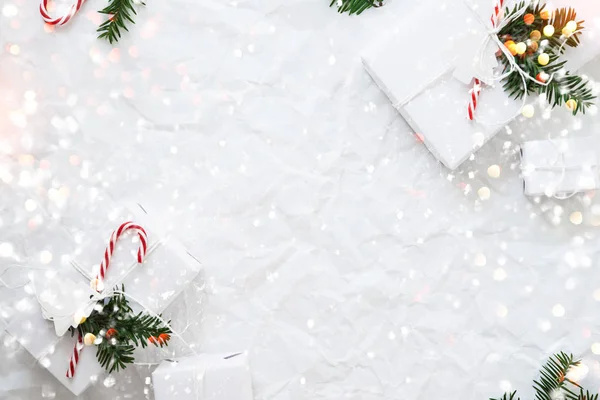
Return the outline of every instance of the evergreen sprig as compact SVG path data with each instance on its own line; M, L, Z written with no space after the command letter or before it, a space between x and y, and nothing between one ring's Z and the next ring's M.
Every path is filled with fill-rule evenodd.
M124 293L125 289L122 284L120 292L99 302L88 318L76 328L70 328L73 336L76 332L83 337L88 333L92 333L97 338L97 359L101 366L110 372L126 368L126 365L134 362L133 354L136 347L140 346L144 348L150 343L160 347L167 346L172 332L169 327L164 325L159 317L149 315L142 312L134 314ZM116 287L115 292L120 288Z
M330 8L336 4L340 13L348 12L350 15L354 14L359 15L366 10L372 8L377 8L383 5L383 0L332 0L330 4Z
M98 12L100 13L108 15L108 19L99 26L97 30L99 34L98 38L107 39L111 44L118 41L121 37L121 28L128 32L127 23L136 24L132 17L137 14L135 9L133 0L109 0L109 4L103 9ZM142 1L140 5L146 5Z
M533 385L536 400L553 400L560 397L566 400L598 400L599 394L593 394L588 391L583 389L577 382L573 381L568 378L568 373L571 368L579 366L582 361L574 359L573 355L561 352L554 355L549 359L540 372L540 378ZM520 400L516 395L516 391L509 393L505 393L500 399L489 399L492 400Z
M576 21L577 15L575 10L571 8L560 8L555 10L550 19L544 19L540 16L545 9L545 4L535 3L527 7L525 14L533 14L534 20L532 24L527 25L522 17L516 18L499 32L499 37L503 40L511 40L515 42L529 42L532 30L542 31L551 22L555 29L554 35L548 38L544 38L548 43L542 49L549 57L549 63L543 67L537 61L537 53L530 48L523 56L516 55L514 58L518 66L525 71L528 75L537 79L538 74L544 73L554 78L545 85L541 85L529 80L524 83L520 74L516 72L510 74L503 81L503 88L512 98L521 99L530 93L545 94L549 104L553 107L565 104L571 99L576 101L576 106L572 111L574 115L580 112L585 114L586 110L593 105L596 98L587 80L564 70L566 61L561 61L560 57L567 46L576 48L580 43L580 36L584 21L577 21L577 31L567 37L561 33L569 21ZM509 9L508 7L505 11L506 18L513 18L526 3L522 2ZM505 72L511 69L511 65L509 60L503 53L500 57Z

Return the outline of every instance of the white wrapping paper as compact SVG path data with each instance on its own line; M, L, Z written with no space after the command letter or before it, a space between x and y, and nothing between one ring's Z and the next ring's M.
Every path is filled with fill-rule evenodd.
M185 400L253 400L252 384L247 357L245 353L234 353L225 355L214 355L204 354L167 361L163 361L153 373L152 378L156 400L168 400L172 399Z
M142 206L136 205L125 210L116 217L119 222L104 233L105 241L93 240L86 240L79 255L75 256L74 261L82 267L83 274L75 269L72 265L62 266L58 273L89 285L89 278L95 276L95 269L102 256L111 230L116 228L120 223L130 219L142 225L148 233L148 250L144 263L140 265L136 263L135 252L139 243L132 243L132 235L126 235L118 242L105 279L105 286L108 290L114 285L123 283L127 294L140 302L129 300L134 311L142 311L142 306L155 313L160 313L172 302L191 280L197 276L201 268L200 262L173 237L165 237L152 230L152 226ZM61 337L56 336L53 323L43 318L42 310L34 298L23 299L21 311L8 325L6 329L13 336L46 368L65 386L76 395L81 393L104 372L102 367L97 363L95 347L84 348L81 354L74 378L70 379L65 376L69 360L77 339L68 333ZM96 267L92 266L91 259L95 260Z
M531 196L547 195L548 196L566 197L574 193L597 189L599 184L598 168L599 156L598 139L590 137L568 139L542 140L525 142L521 147L521 166L524 183L524 191L526 195Z
M467 109L471 81L470 66L476 63L472 57L477 55L476 49L482 44L489 28L481 22L489 20L493 10L492 2L485 0L475 0L467 2L460 0L446 3L434 2L426 3L404 21L397 33L363 55L363 65L375 81L437 159L450 169L455 169L503 127L505 123L517 115L522 103L510 99L502 88L502 84L485 85L479 97L475 122L467 119ZM579 20L586 19L580 47L567 49L565 60L569 59L566 69L575 71L600 53L600 28L594 18L600 15L600 3L582 0L552 2L552 7L571 6L577 10ZM487 77L493 74L491 70L485 72Z

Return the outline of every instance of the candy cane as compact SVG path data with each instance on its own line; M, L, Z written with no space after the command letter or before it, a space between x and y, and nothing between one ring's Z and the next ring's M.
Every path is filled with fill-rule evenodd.
M473 86L470 91L471 97L468 106L468 119L472 121L474 118L475 111L477 107L477 103L481 89L481 83L479 79L475 78L473 80ZM500 20L503 6L504 0L496 0L494 11L491 17L491 22L493 27L496 27Z
M76 366L78 363L79 359L79 355L84 346L83 341L81 334L79 334L78 337L77 342L73 350L73 352L70 358L69 365L69 367L66 374L67 378L73 378L75 371Z
M109 242L104 254L104 257L100 265L100 269L96 279L91 281L96 291L101 291L103 286L99 284L103 281L107 271L118 240L124 233L130 230L134 231L137 233L140 240L140 245L137 254L137 259L138 263L142 263L147 251L147 234L144 228L130 221L121 224L117 230L113 231L110 237ZM69 361L69 367L66 373L67 378L74 378L75 370L79 360L79 356L83 348L83 338L79 332L77 341Z
M474 114L477 107L477 103L479 95L481 91L481 83L479 79L475 78L474 77L474 82L473 87L470 91L471 96L468 107L468 117L471 122L474 118Z
M51 25L63 25L67 23L79 10L85 1L86 0L76 0L76 3L71 5L68 11L63 16L54 18L50 16L47 7L49 0L41 0L40 7L39 7L43 20L47 23Z

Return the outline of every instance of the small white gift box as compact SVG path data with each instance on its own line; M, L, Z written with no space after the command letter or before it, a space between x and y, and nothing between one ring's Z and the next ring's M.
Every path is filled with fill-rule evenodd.
M32 277L32 285L38 296L36 289L44 286L44 281L52 277L56 280L62 279L66 284L79 285L82 291L89 287L90 280L96 276L98 264L102 259L110 233L121 223L130 219L145 228L148 238L148 249L143 264L138 264L135 255L139 243L132 240L136 235L127 235L118 241L105 278L105 289L109 290L115 285L124 284L125 291L135 312L146 309L153 313L161 313L201 271L201 266L197 258L185 249L175 238L162 235L153 231L149 217L142 205L133 205L122 210L115 218L116 222L90 234L91 238L85 238L79 254L75 255L69 265L62 265L57 271L34 273ZM57 336L54 323L44 318L44 313L36 298L25 298L18 307L20 312L9 323L6 329L13 336L46 368L66 387L76 395L81 394L90 384L103 374L103 369L97 361L95 347L91 346L82 348L74 378L67 378L66 373L77 338L68 332L62 336ZM99 239L101 232L104 240Z
M163 361L152 374L152 378L156 400L168 400L172 399L185 400L253 400L253 396L250 372L246 352L228 355L220 355L202 354L169 361Z
M598 165L599 160L598 153L598 147L599 141L593 137L580 137L580 138L528 141L521 145L521 167L524 184L524 193L529 196L568 197L575 193L599 188Z
M412 15L408 15L398 26L397 33L366 51L362 58L365 69L437 159L450 169L455 169L508 123L518 115L522 102L511 99L503 89L501 82L490 81L493 69L493 53L498 49L497 45L487 44L483 53L478 52L490 31L490 17L493 12L493 2L489 0L459 0L455 1L424 2ZM556 0L551 3L552 7L569 6L577 9L577 20L586 20L580 47L567 49L564 59L568 61L566 68L573 72L600 53L600 25L595 21L600 15L600 3L587 0ZM471 121L466 117L474 73L483 66L477 61L481 53L485 58L486 79L482 76L477 77L485 81L478 102L475 121Z

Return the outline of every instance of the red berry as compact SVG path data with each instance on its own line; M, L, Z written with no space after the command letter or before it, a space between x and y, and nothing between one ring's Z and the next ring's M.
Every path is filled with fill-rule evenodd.
M111 328L106 331L106 337L110 339L110 338L114 336L118 333L116 329L112 328Z

